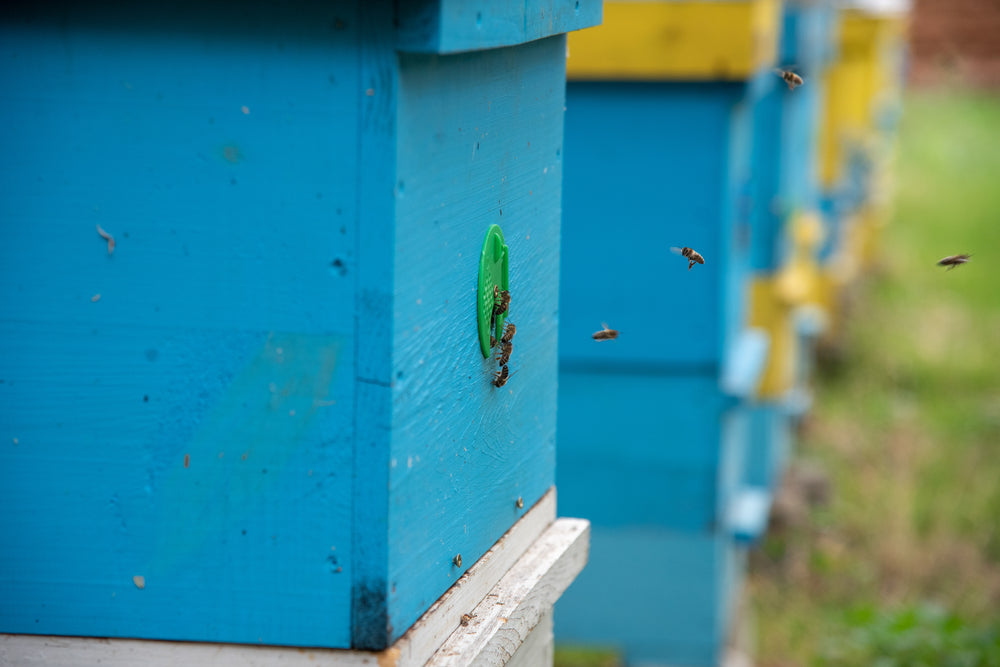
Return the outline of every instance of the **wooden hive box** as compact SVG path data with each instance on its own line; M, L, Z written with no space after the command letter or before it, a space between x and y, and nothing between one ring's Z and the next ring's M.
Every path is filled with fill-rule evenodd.
M747 483L772 491L781 478L791 451L793 426L810 403L807 367L816 334L810 312L817 307L814 295L818 277L817 253L821 240L818 163L823 98L829 65L833 55L838 13L830 2L789 2L784 5L779 62L803 76L805 83L791 90L779 76L771 77L758 107L754 129L754 215L751 260L750 324L768 332L770 347L756 403L752 407Z
M592 550L589 565L557 605L557 640L620 646L630 661L664 664L715 664L724 650L744 572L745 540L754 539L765 526L766 497L743 484L750 430L749 407L766 358L767 336L747 326L753 227L753 144L756 107L770 80L778 46L780 3L756 0L735 2L606 2L604 25L569 39L567 103L565 194L561 293L558 476L561 506L592 520ZM589 336L604 321L622 333L613 343L595 343ZM694 248L706 262L688 270L688 260L671 252L671 246Z
M600 1L467 2L448 0L400 3L339 0L325 3L25 4L0 14L0 50L5 63L0 120L9 128L4 186L0 337L0 434L0 505L0 632L367 649L389 647L528 511L549 496L554 483L559 252L566 32L600 22ZM507 386L491 384L498 363L481 352L477 327L477 276L486 230L499 223L509 252L510 317L519 327Z

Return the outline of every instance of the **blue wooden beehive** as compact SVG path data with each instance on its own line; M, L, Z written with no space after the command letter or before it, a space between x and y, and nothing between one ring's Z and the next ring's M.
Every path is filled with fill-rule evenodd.
M815 304L811 304L817 272L816 255L820 241L818 163L819 135L826 69L832 54L836 12L831 4L790 2L784 6L780 62L805 76L805 84L792 90L777 75L768 79L755 117L754 156L755 216L751 258L751 323L768 331L771 344L767 366L751 416L750 452L747 458L747 483L771 491L782 475L790 455L793 424L809 404L807 366L816 332Z
M558 477L561 505L592 520L592 545L589 565L556 606L556 640L620 646L630 661L664 664L717 664L733 621L733 603L741 587L746 552L739 540L752 538L763 527L767 505L742 485L749 431L748 405L766 355L767 337L747 328L747 294L752 247L754 117L775 57L778 7L774 2L606 3L603 27L571 37L567 97L565 196L561 294ZM706 263L689 269L686 259L671 253L671 246L688 246L702 253ZM596 343L588 336L604 321L622 333L613 343Z
M0 118L8 130L5 151L0 340L7 351L0 359L0 506L0 632L191 640L379 649L394 641L554 483L556 366L565 32L600 22L600 2L339 2L325 3L43 4L4 9L0 26L3 67ZM502 227L509 250L511 317L519 327L508 386L491 386L497 363L480 353L476 323L476 276L485 232L494 222ZM97 226L115 239L113 253Z

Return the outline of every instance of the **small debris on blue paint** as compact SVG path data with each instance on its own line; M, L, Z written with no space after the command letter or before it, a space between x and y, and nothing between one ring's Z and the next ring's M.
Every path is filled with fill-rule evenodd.
M144 577L140 575L133 576L134 585L141 590L145 588L145 581Z
M108 255L112 255L114 251L115 247L115 241L112 235L102 229L100 225L96 225L96 229L98 234L107 242L107 251Z

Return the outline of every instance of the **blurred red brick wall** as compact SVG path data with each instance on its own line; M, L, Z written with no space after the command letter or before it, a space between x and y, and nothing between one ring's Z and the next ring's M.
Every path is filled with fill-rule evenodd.
M913 84L938 84L947 82L980 86L1000 87L1000 0L914 0L910 36L911 46L910 79Z

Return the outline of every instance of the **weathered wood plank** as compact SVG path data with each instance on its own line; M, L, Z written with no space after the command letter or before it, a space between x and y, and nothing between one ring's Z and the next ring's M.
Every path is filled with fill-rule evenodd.
M466 666L489 667L505 665L547 613L551 613L552 606L587 563L589 548L589 522L578 519L562 519L555 522L535 543L476 608L470 612L473 616L467 626L459 626L428 663L429 667Z
M535 667L552 665L554 660L554 646L553 615L552 611L548 611L542 617L539 622L507 663L504 667Z

